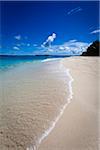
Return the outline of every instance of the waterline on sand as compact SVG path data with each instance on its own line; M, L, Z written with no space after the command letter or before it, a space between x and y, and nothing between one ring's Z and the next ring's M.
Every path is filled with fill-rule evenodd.
M38 137L40 138L36 141L36 145L31 145L31 146L26 148L26 150L37 150L42 141L49 135L56 125L57 121L58 122L62 115L64 111L68 105L69 104L71 103L73 96L72 83L74 80L71 75L70 71L71 70L67 68L67 70L62 63L62 60L60 60L60 68L64 70L64 72L66 75L66 76L69 80L68 81L66 80L67 81L66 86L68 86L69 94L67 100L67 101L60 109L60 111L58 115L54 120L54 121L51 122L49 128L46 130L44 132L41 136L42 137ZM48 61L44 61L42 62L46 62ZM67 90L67 87L66 88Z

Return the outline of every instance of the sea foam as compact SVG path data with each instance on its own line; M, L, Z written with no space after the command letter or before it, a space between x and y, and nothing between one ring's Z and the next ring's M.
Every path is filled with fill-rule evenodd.
M66 85L68 85L69 94L67 100L66 98L66 103L61 107L63 108L60 108L59 114L57 116L50 124L49 128L46 130L44 132L39 138L36 142L36 145L31 145L29 148L28 146L26 150L37 150L41 143L50 133L54 128L55 127L57 122L58 122L62 115L63 115L64 111L68 105L69 104L70 104L73 97L72 83L74 80L71 75L70 71L71 70L65 67L64 66L62 63L62 59L60 58L61 59L60 63L60 67L64 72L66 74L66 78L70 79L69 80L68 82L66 79ZM46 62L51 61L59 60L59 58L54 58L56 59L47 59L42 61L42 62Z

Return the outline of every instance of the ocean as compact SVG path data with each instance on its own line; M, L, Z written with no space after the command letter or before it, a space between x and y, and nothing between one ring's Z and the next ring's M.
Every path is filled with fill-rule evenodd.
M53 60L54 59L65 57L69 57L67 56L47 56L45 55L41 56L43 55L37 56L26 56L28 55L24 56L19 56L13 55L15 56L11 55L4 55L0 56L0 71L3 70L11 69L12 68L25 63L31 63L29 62L36 63L44 61L47 61L51 59Z
M62 58L53 57L47 56L36 56L32 57L30 56L26 57L26 56L22 57L16 56L17 57L8 56L0 58L0 98L1 96L0 103L0 149L5 150L37 150L40 143L52 130L62 114L65 108L71 101L72 95L73 95L72 90L71 84L73 80L70 74L69 70L65 69L61 62Z

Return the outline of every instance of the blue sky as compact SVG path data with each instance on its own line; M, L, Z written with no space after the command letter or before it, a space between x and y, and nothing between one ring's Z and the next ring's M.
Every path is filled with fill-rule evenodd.
M32 1L28 2L28 1L25 2L17 1L6 2L8 1L4 2L1 2L1 32L0 39L1 37L0 52L2 54L16 54L20 55L29 54L64 54L81 52L81 50L83 50L91 43L99 38L99 33L100 31L98 18L99 20L99 8L98 1L59 1L61 2L54 1L56 2L50 1L52 2L44 1L38 2Z

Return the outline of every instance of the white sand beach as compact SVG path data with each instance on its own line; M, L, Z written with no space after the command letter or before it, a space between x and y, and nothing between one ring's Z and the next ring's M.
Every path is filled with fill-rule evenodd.
M99 138L99 75L99 58L95 57L70 57L56 61L48 61L35 65L31 63L19 66L12 69L3 73L1 73L0 78L1 85L0 88L0 95L2 99L0 101L0 150L33 150L33 147L37 145L40 138L51 125L51 122L54 121L57 116L59 116L59 112L62 105L63 107L67 101L69 93L68 82L68 77L65 71L68 69L70 74L73 79L71 85L73 96L70 103L66 107L64 112L50 133L47 133L47 136L41 140L39 147L37 146L37 150L98 150Z
M74 80L72 87L73 93L74 93L72 101L68 106L64 112L62 116L52 131L42 142L39 148L39 150L99 150L99 138L100 140L99 131L99 108L100 110L99 103L99 85L100 81L99 74L99 58L95 57L71 57L73 58L68 58L63 60L62 62L65 67L70 69L70 73L72 76Z

